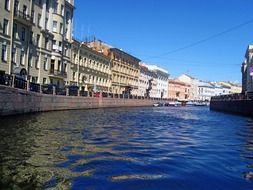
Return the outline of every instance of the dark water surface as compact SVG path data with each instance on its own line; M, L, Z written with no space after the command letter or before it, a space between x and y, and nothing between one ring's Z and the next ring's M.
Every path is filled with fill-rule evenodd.
M165 107L163 108L127 108L53 112L4 118L0 119L0 181L1 189L78 189L82 190L105 189L150 189L195 190L253 190L253 119L209 111L209 108L185 107L179 107L171 108Z

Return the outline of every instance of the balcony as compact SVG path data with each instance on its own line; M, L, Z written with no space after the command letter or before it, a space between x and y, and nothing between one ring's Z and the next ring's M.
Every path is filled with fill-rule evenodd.
M62 78L67 78L67 73L65 72L54 70L51 69L49 72L49 77Z
M27 26L32 26L33 24L33 18L29 16L30 15L24 13L24 12L18 10L14 12L14 18L16 21L21 23Z

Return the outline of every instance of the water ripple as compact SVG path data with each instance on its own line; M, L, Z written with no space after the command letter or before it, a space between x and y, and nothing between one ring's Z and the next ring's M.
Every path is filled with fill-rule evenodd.
M134 108L82 110L44 113L6 118L1 118L0 135L0 186L6 189L112 189L173 189L177 190L186 189L205 189L209 190L218 189L253 189L253 119L214 112L210 112L207 108L185 107L176 107L174 108Z

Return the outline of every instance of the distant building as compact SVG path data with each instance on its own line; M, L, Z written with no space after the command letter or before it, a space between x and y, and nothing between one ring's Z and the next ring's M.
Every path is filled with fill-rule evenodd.
M219 84L223 87L230 89L229 92L230 94L241 93L242 91L242 87L240 85L232 83L233 82L218 82L218 84Z
M156 74L148 69L148 67L141 63L140 66L140 72L138 86L138 96L153 97L157 94L157 78Z
M85 90L91 91L110 92L111 90L111 72L110 59L104 55L90 48L84 43L78 42L77 40L73 40L72 46L71 67L70 65L69 80L71 85L76 85Z
M168 98L174 100L189 100L190 92L190 88L191 86L189 84L182 82L177 79L169 79L168 82Z
M156 87L157 91L156 92L152 91L156 94L153 94L153 97L160 98L168 98L168 81L169 75L168 71L159 67L155 65L146 65L147 68L154 73L156 77L154 79L154 86L156 83Z
M230 94L230 90L232 90L228 87L226 87L221 85L216 82L212 82L211 84L213 85L214 89L214 96L217 96Z
M198 88L199 80L188 75L184 74L183 74L178 77L176 78L180 81L186 83L190 85L189 94L189 99L195 101L196 99L197 101L199 97L198 94Z
M215 94L215 88L208 82L203 81L199 81L198 90L198 100L201 101L210 101L212 96L216 95Z
M100 41L95 40L87 43L87 46L97 51L102 53L110 59L112 72L112 92L121 94L122 93L130 93L134 95L138 95L138 84L140 69L139 63L140 61L139 59L127 53L122 50L117 48L113 48L113 47Z

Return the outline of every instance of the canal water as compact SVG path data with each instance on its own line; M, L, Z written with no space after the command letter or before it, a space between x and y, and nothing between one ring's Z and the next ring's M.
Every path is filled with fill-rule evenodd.
M56 189L99 190L107 189L111 190L140 189L207 190L253 190L253 119L211 111L206 107L159 107L157 108L123 108L69 111L52 112L4 118L0 118L0 181L1 189Z

